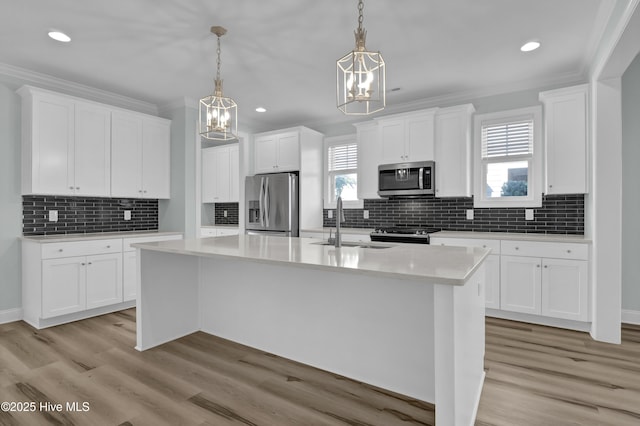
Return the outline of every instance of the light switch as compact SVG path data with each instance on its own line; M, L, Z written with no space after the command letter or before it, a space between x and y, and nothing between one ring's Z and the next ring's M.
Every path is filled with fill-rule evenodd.
M525 220L534 220L534 209L525 209Z
M48 220L51 222L57 222L58 220L58 211L56 210L49 210L48 213Z
M333 217L333 210L329 209L331 210L328 210L327 215L328 219L332 219Z
M129 210L125 210L124 213L124 220L131 220L131 211Z
M224 210L223 212L223 216L226 218L228 215L227 210Z
M369 212L368 210L364 210L363 213L363 218L365 219L369 219Z
M469 220L473 220L474 218L474 210L472 209L467 209L466 212L466 219Z

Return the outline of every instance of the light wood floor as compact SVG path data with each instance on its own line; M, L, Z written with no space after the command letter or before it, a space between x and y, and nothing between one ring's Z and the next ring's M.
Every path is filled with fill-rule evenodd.
M434 413L431 405L277 357L202 333L197 333L143 353L135 351L135 309L38 331L22 322L0 325L0 401L51 403L89 402L89 412L0 412L0 425L245 425L285 426L290 425L349 425L354 426L433 425ZM487 375L476 425L640 425L640 327L624 328L622 345L608 345L592 341L587 334L488 318L486 361Z

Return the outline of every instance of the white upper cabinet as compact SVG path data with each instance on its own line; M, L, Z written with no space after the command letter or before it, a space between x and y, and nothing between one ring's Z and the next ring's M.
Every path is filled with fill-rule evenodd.
M110 192L110 111L100 105L28 86L25 86L18 91L23 98L22 187L23 194L77 195L95 196L108 196Z
M545 150L546 156L546 194L564 194L587 193L587 166L588 84L576 86L540 93L539 98L544 105Z
M202 150L202 202L208 203L239 202L239 149L238 144L233 144L216 147L206 148Z
M378 125L373 121L356 124L357 143L358 147L357 156L358 163L357 182L358 199L363 200L380 198L378 194L378 166L380 163L380 149Z
M405 114L400 114L377 119L379 128L380 146L380 164L434 160L434 118L436 109L431 109Z
M274 133L263 135L256 135L254 143L255 164L254 162L255 173L271 173L292 171L296 171L300 169L300 136L298 132L286 132L282 133Z
M24 86L17 92L23 97L22 160L22 193L106 197L169 198L170 144L170 121L156 117L129 111L29 86Z
M471 173L471 160L472 115L475 110L471 103L454 107L438 109L435 119L435 181L437 197L468 197L472 196Z
M112 112L112 149L111 153L112 169L112 176L111 195L117 197L148 198L170 198L170 121L132 112Z

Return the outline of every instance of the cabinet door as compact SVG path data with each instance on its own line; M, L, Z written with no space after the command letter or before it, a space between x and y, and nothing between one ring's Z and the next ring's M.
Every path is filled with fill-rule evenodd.
M86 307L89 309L122 302L123 301L122 272L122 253L112 253L110 254L87 256L86 261Z
M543 259L542 278L542 314L548 316L573 320L588 321L588 289L587 262L583 261L556 259Z
M277 172L296 171L300 169L300 144L299 135L296 131L292 133L286 133L278 136L277 149Z
M42 318L48 318L80 311L85 310L86 306L86 261L85 257L69 257L71 258L49 259L42 261Z
M33 181L31 193L42 194L73 195L75 187L74 178L74 105L73 101L61 98L34 96L33 104L32 131L32 141Z
M382 120L379 122L380 142L381 151L380 152L380 163L383 164L397 163L404 162L408 160L405 150L405 123L404 119L397 119L393 120Z
M137 251L129 251L123 253L123 301L135 300L137 293Z
M165 199L170 199L170 124L164 121L160 121L149 119L145 119L143 123L142 154L142 193L144 198Z
M500 309L500 255L489 255L485 261L485 304L486 308L496 309Z
M239 182L240 178L239 163L239 147L236 143L229 148L229 202L239 202L239 196L240 186Z
M427 114L427 115L408 118L405 125L406 137L406 152L407 160L412 161L425 161L434 160L434 114Z
M255 173L271 173L276 171L277 159L277 137L273 135L256 138L254 144L254 151L255 159L254 163Z
M513 256L501 256L501 286L500 290L501 308L503 310L519 312L531 314L541 314L540 300L541 290L541 258L536 258Z
M111 196L120 197L141 198L143 194L142 183L142 116L117 112L112 113L111 133L112 135L111 160L112 167L111 176Z
M207 148L202 150L201 158L202 164L202 203L214 203L217 189L216 186L216 148Z
M379 132L377 124L373 123L369 124L357 126L358 163L357 182L358 200L381 198L378 194L378 166L380 163L380 155Z
M582 85L575 88L561 89L550 94L541 94L545 109L546 177L546 194L571 194L587 192L586 163L587 141L587 85Z
M75 159L74 163L75 177L75 195L108 197L111 191L111 112L107 109L87 103L76 102L75 111Z
M435 141L436 181L436 197L471 197L471 184L470 180L471 160L470 113L466 110L457 109L450 112L438 113L436 116Z
M230 172L230 152L228 147L215 148L215 187L214 202L228 202L230 198L230 182L229 178Z

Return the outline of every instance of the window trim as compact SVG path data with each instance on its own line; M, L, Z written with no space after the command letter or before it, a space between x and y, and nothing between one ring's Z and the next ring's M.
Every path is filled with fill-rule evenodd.
M537 106L475 115L474 120L474 208L536 207L542 207L542 173L543 150L542 135L542 106ZM502 161L494 158L482 159L482 126L522 120L533 118L533 155L504 156ZM528 195L523 197L511 197L487 198L484 191L486 180L485 166L489 163L498 163L529 160Z
M330 147L339 145L356 144L357 146L357 136L355 134L340 136L324 138L323 155L323 203L325 209L336 209L336 201L331 201L331 197L329 183L330 174L328 168L328 152ZM348 209L360 209L364 208L364 202L361 198L357 200L349 201L343 200L343 208ZM357 173L360 166L359 163L354 171Z

